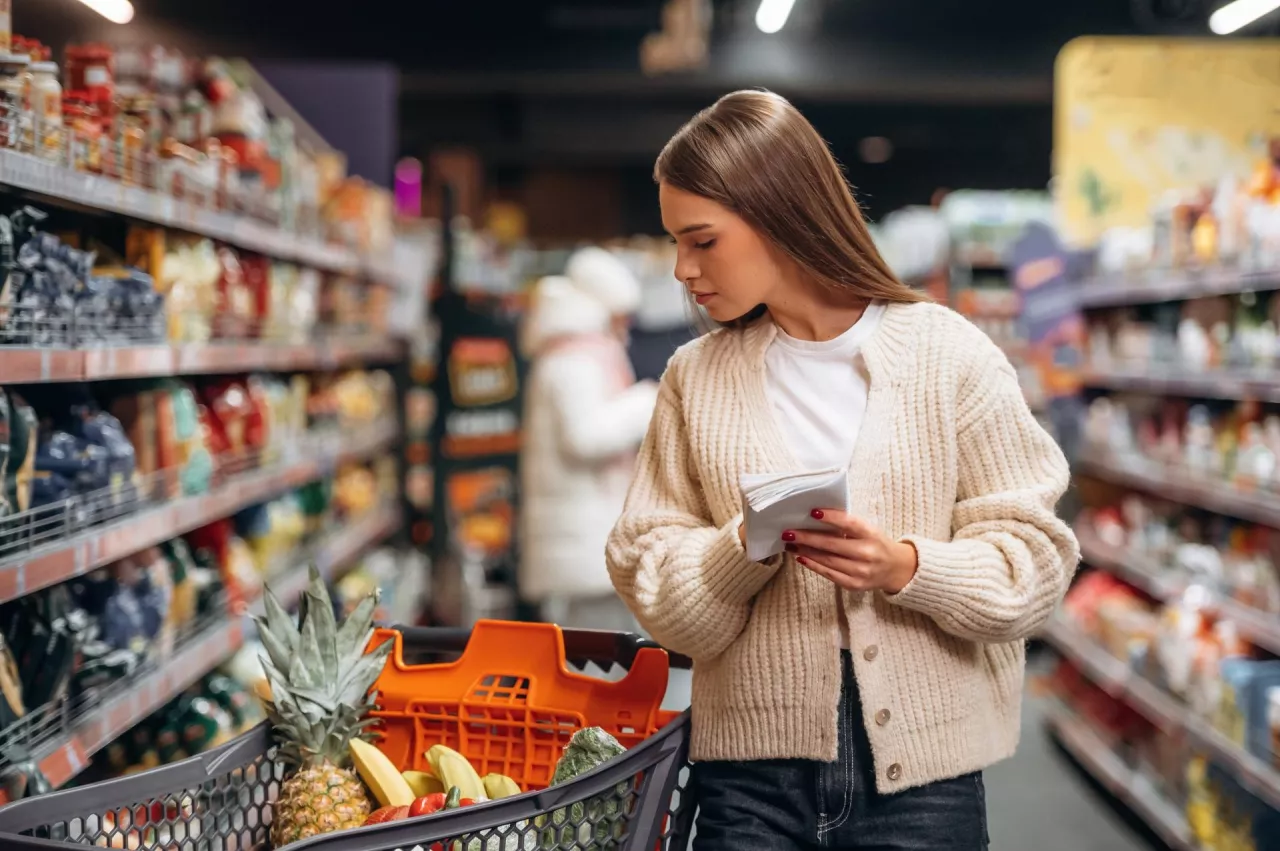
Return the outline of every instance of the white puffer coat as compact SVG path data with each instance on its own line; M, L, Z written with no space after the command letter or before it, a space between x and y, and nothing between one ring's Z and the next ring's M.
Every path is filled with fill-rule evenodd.
M571 258L565 275L545 278L538 282L522 332L521 346L533 362L525 389L524 435L521 458L521 537L520 594L530 603L541 603L553 597L569 599L608 596L614 593L603 559L607 538L622 509L633 471L634 454L646 431L656 401L657 385L647 382L636 383L624 344L610 333L611 316L634 312L640 300L639 284L622 263L600 248L582 249Z

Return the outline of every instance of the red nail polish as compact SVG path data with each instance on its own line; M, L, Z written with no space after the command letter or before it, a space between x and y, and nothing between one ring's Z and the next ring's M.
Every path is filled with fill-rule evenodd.
M798 546L794 544L788 544L784 547L786 551L792 553L798 552Z
M805 557L801 556L795 560L801 565L808 565L808 561Z
M796 539L796 534L792 531L784 531L781 537L783 541L788 542L794 542Z
M811 511L811 515L814 519L818 520L822 520L825 516L823 511L820 509L815 509Z

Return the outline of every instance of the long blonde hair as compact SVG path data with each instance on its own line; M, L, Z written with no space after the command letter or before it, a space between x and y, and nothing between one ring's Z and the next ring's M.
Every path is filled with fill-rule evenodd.
M900 281L884 261L874 243L849 183L828 147L811 123L783 97L764 90L745 90L728 94L687 122L664 147L655 164L654 179L718 203L743 218L822 286L848 294L851 299L906 303L929 301L927 296ZM752 322L764 313L763 304L730 325Z

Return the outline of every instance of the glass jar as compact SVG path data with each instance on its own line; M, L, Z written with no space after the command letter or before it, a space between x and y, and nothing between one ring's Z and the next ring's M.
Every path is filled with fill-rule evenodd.
M85 92L90 100L100 104L110 104L114 97L114 54L110 47L100 44L87 44L69 46L65 52L66 89ZM110 114L103 117L111 118Z
M23 118L25 111L25 82L24 77L30 64L29 56L0 53L0 148L18 148L21 143Z
M91 100L82 92L67 92L63 98L63 112L64 128L67 138L69 166L76 170L101 173L102 169L101 153L103 132L100 115Z
M62 87L58 78L58 66L52 62L39 62L31 64L26 98L27 108L31 120L33 137L30 149L37 157L60 162L62 157L64 130L62 106Z

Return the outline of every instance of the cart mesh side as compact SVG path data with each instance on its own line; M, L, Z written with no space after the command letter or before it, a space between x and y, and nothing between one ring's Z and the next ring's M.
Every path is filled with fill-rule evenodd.
M688 782L687 749L690 717L687 711L636 746L592 772L556 787L425 817L314 837L285 847L295 851L671 851L686 851L691 834L695 808ZM264 724L232 742L191 759L135 775L19 801L0 810L0 850L63 849L76 845L151 851L268 851L272 809L287 771L277 760L268 725ZM627 663L595 655L594 661ZM620 647L635 646L631 636Z
M286 846L297 851L590 851L594 849L685 851L694 812L687 792L686 743L688 716L683 715L646 742L591 773L551 789L418 819L325 835ZM0 810L0 849L66 848L68 844L152 851L268 851L272 806L286 771L276 760L265 724L228 745L192 759L142 774L22 801Z

